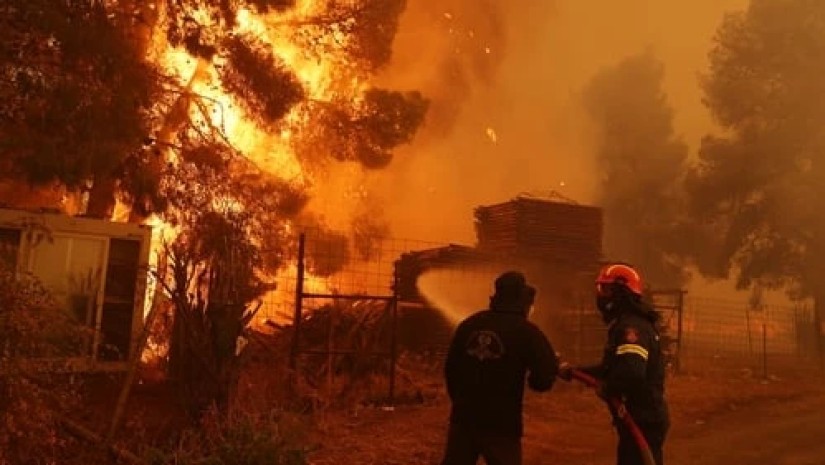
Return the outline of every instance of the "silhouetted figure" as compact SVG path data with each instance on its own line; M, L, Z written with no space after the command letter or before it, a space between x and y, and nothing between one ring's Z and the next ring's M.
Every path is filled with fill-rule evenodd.
M442 465L475 465L480 456L490 465L521 465L522 407L525 379L530 388L537 391L549 391L558 372L558 360L550 343L541 330L527 319L535 297L535 289L527 283L523 273L510 271L495 279L495 292L490 301L489 309L477 312L460 323L455 332L448 353L445 370L447 387L452 406L446 449Z

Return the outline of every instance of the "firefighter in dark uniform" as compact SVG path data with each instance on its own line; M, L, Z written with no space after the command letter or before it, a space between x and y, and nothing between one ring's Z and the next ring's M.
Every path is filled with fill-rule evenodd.
M657 465L663 465L663 446L669 426L669 416L664 393L665 367L656 326L658 314L642 300L642 280L637 270L627 264L612 264L602 268L596 280L597 293L597 306L608 328L608 338L602 361L599 365L580 369L600 380L599 394L603 399L618 398L624 402L627 411L637 424L647 441ZM618 419L617 412L610 408L618 436L617 465L643 465L643 460L639 449L626 425ZM572 376L572 367L562 363L559 376L568 381Z
M558 360L550 343L538 327L527 319L535 298L535 289L527 284L524 275L518 272L506 272L495 280L495 292L490 301L489 309L478 312L465 319L457 328L450 345L445 366L446 385L452 404L446 448L442 465L475 465L481 456L488 465L521 465L522 407L525 377L530 388L536 391L550 391L558 372Z

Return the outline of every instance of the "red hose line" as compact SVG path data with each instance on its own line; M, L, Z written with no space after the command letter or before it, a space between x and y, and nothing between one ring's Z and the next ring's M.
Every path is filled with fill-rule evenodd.
M618 398L612 397L607 399L609 403L614 409L619 417L631 433L640 451L644 465L657 465L653 456L648 443L644 435L627 410L625 404ZM580 370L572 369L572 377L589 387L595 389L599 387L599 381L592 376Z

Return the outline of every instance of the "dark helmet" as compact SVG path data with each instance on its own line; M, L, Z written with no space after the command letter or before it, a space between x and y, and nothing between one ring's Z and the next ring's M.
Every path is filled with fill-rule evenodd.
M643 293L643 282L640 273L630 265L622 263L614 263L602 267L596 279L596 304L603 318L607 323L617 317L622 310L634 309L638 307Z
M497 277L494 284L495 292L490 301L490 308L494 310L518 310L525 314L528 312L535 299L536 289L528 284L523 273L515 271L508 271Z

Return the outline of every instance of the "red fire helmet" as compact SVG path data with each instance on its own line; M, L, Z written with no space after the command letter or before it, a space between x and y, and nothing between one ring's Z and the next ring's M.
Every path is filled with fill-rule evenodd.
M620 284L624 286L634 294L641 296L643 291L643 284L641 276L632 266L625 264L617 263L619 264L610 264L603 267L600 271L596 280L597 292L600 295L606 295L608 291L608 285L616 284Z

